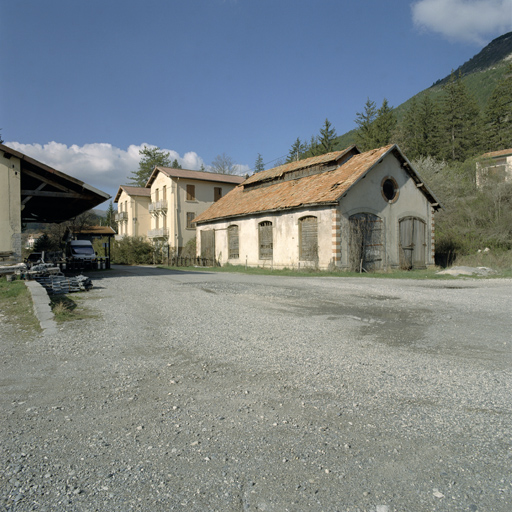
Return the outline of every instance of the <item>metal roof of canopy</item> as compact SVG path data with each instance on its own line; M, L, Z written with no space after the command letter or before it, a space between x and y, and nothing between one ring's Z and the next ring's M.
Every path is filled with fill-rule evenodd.
M111 196L79 180L54 169L24 154L14 150L0 143L0 150L4 152L6 158L15 157L20 160L21 182L21 222L59 223L70 219L108 200Z

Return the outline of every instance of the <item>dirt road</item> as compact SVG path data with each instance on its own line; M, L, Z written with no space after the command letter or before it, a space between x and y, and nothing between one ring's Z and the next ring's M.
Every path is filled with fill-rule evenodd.
M174 272L144 267L129 267L91 275L95 288L80 298L96 317L66 324L53 336L22 337L11 324L0 323L1 351L0 397L2 442L0 452L0 510L141 511L404 511L512 511L511 332L512 281L504 280L413 281L384 279L294 278L201 272Z

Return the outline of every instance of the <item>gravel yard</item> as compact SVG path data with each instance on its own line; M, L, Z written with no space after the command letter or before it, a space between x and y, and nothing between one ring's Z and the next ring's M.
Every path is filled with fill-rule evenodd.
M1 319L0 510L11 511L327 511L407 512L436 511L512 511L512 318L512 281L465 279L420 281L364 278L298 278L202 272L175 272L146 267L117 267L111 272L91 273L94 289L80 295L95 317L60 325L58 334L29 337Z

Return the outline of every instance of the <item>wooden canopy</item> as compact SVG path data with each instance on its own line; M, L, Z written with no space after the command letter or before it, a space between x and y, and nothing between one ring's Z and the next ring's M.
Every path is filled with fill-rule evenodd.
M21 222L26 223L30 222L47 223L59 223L70 219L110 199L109 195L79 180L54 169L24 154L14 150L0 143L0 148L4 153L5 158L15 157L20 160L21 182Z

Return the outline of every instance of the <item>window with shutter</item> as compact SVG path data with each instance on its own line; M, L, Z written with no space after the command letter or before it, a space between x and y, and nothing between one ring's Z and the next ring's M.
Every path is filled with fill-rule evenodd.
M307 261L316 261L318 258L318 227L317 218L313 216L308 216L300 219L299 222L299 244L300 250L299 259Z
M195 186L193 185L187 185L186 188L187 197L187 201L195 201Z
M228 227L228 259L239 259L239 234L237 225L233 225Z
M259 224L259 259L273 259L273 235L272 222L268 221L264 221Z

